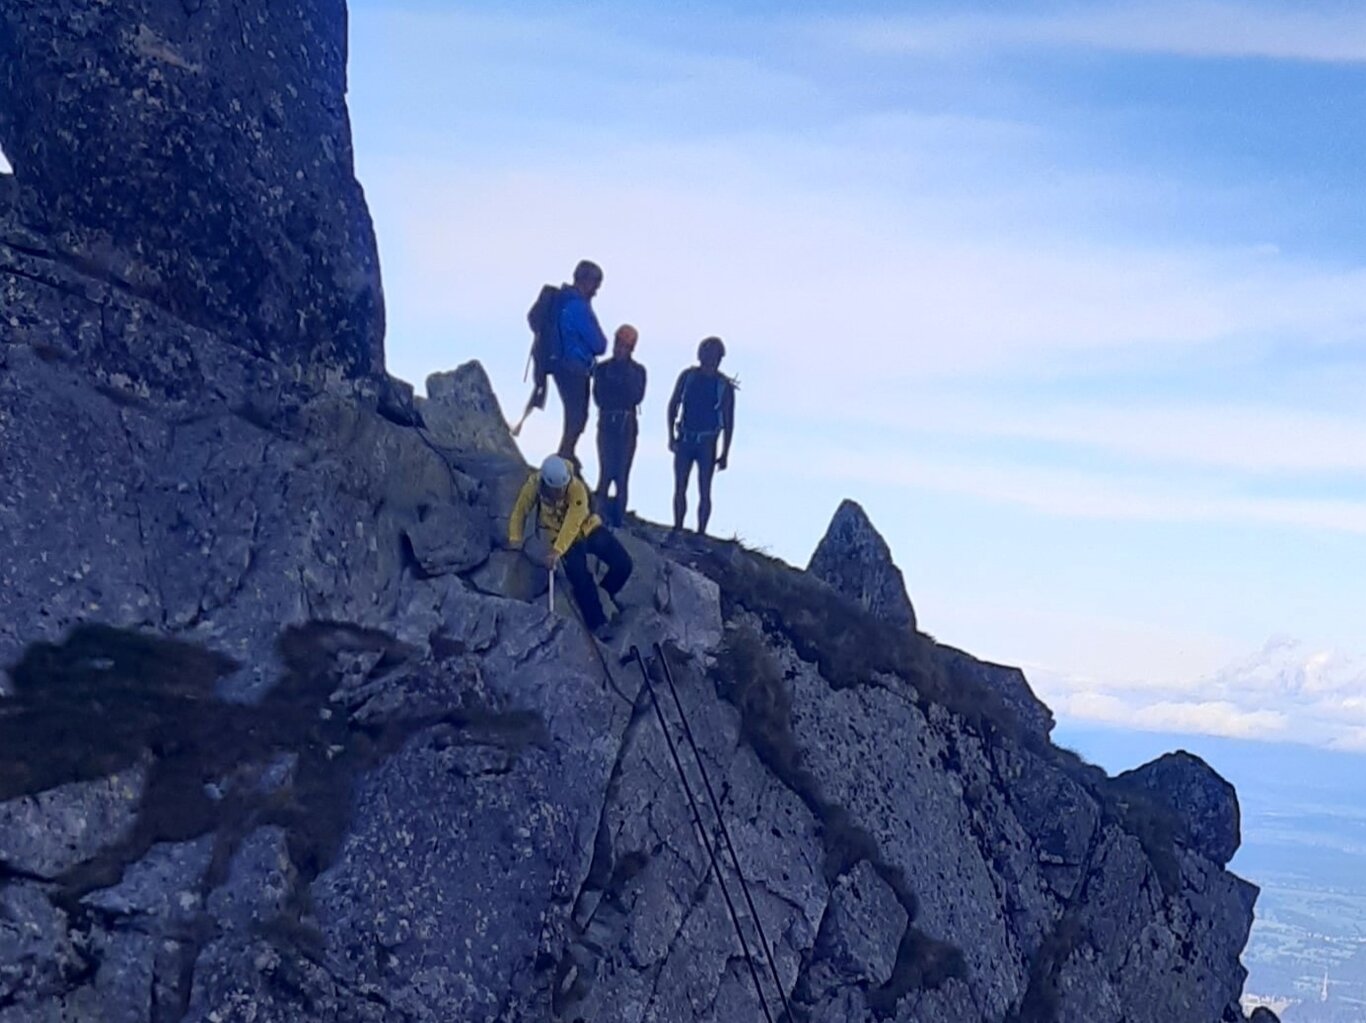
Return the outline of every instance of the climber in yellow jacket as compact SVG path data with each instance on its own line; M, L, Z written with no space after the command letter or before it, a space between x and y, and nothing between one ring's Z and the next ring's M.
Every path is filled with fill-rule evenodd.
M526 538L528 520L534 509L536 517L535 531L550 538L550 550L545 566L552 571L562 563L575 600L590 631L601 637L607 622L594 575L587 562L590 553L608 567L601 586L614 600L631 575L633 564L629 554L609 529L591 509L588 487L575 475L569 460L553 454L545 460L539 471L533 472L521 489L508 523L508 540L511 547L522 548Z

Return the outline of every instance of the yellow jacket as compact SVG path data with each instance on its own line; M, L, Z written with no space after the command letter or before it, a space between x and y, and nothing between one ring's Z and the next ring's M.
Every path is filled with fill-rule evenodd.
M519 545L524 541L525 524L534 503L538 505L538 519L539 527L556 535L553 545L555 551L562 557L576 541L589 535L601 525L601 518L591 512L588 488L579 478L573 477L560 500L556 501L541 497L539 472L533 472L522 487L510 517L508 527L509 544Z

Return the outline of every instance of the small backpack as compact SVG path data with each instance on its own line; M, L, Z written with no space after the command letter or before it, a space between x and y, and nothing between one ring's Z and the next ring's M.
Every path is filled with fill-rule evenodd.
M527 315L527 321L533 335L532 347L529 361L534 370L537 391L542 393L548 375L554 372L562 354L561 340L558 325L562 288L547 283L542 288Z
M716 418L714 432L720 433L724 426L724 402L728 386L734 386L734 382L724 375L718 372L715 384L715 399L714 410ZM688 406L688 400L695 384L699 378L704 375L695 368L688 370L689 375L684 384L682 402L685 410ZM704 431L709 433L713 431Z

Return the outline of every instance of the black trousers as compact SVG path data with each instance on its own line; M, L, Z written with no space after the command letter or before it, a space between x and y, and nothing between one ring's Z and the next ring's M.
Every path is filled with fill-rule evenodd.
M572 462L577 470L582 467L575 451L577 444L587 425L589 415L590 383L591 371L586 367L576 365L557 368L553 374L564 412L564 424L558 454Z
M574 597L590 630L595 630L605 622L606 618L598 592L598 584L587 560L590 554L606 565L607 571L601 583L603 589L614 599L632 574L634 564L629 554L607 526L600 526L585 538L581 539L569 548L562 561Z
M623 525L629 497L629 477L636 451L638 436L638 423L635 414L607 413L599 411L597 440L600 474L596 494L599 510L608 524L618 527Z

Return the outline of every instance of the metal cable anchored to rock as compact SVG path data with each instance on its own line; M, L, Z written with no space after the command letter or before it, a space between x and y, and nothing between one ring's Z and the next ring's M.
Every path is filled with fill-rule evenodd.
M774 1023L774 1017L763 990L763 985L713 844L703 822L701 812L652 682L648 666L638 647L632 646L630 656L639 665L646 690L693 815L700 839L720 888L765 1018L770 1023ZM682 726L707 792L734 869L759 934L762 947L783 1004L783 1011L779 1019L792 1023L793 1016L765 934L721 812L719 801L712 786L677 692L672 673L661 647L657 642L654 647L656 657L673 696L673 701L682 722Z

